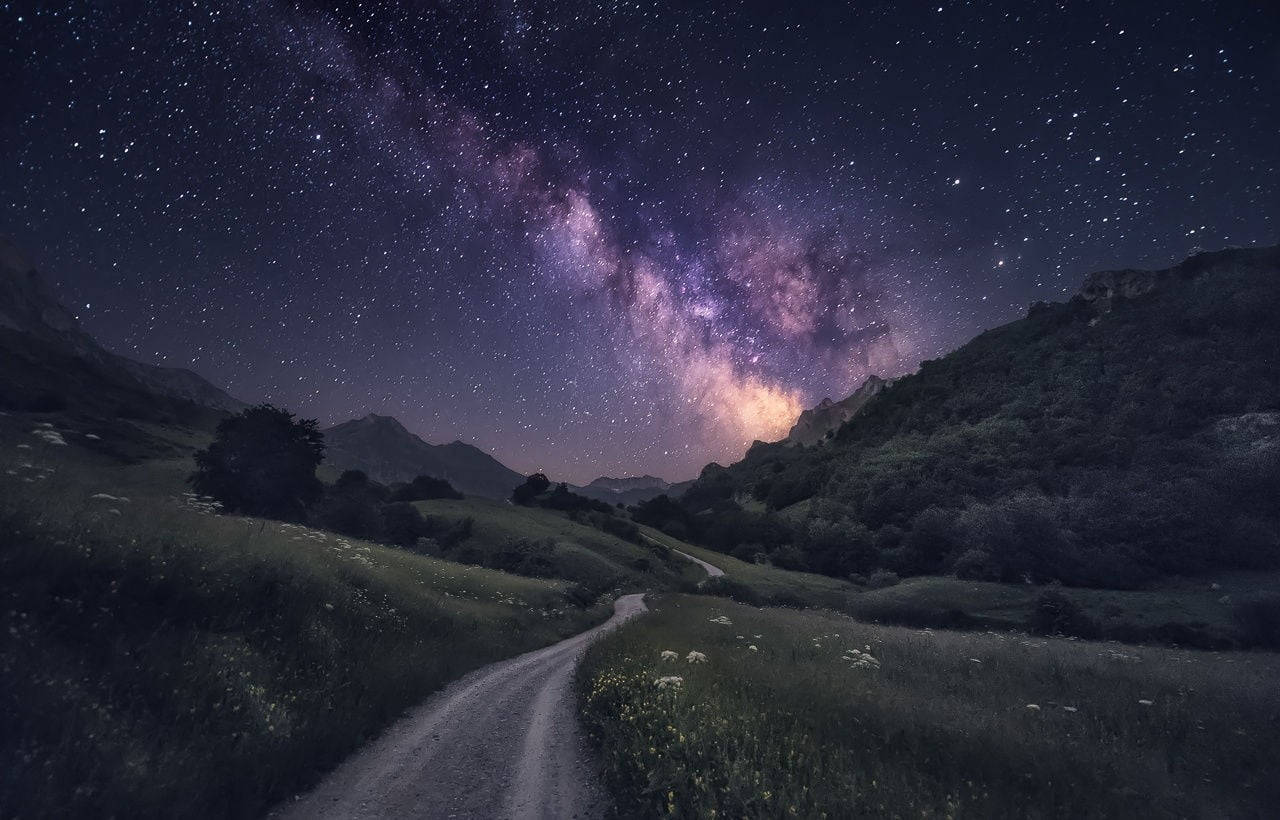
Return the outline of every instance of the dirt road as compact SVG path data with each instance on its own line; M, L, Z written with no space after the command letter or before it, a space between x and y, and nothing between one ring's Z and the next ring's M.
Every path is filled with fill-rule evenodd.
M450 685L387 730L380 738L351 757L311 792L278 808L272 816L300 820L323 818L530 818L541 820L600 817L610 805L578 726L571 678L582 651L598 636L646 610L640 593L618 598L613 616L603 624L557 644L479 669Z

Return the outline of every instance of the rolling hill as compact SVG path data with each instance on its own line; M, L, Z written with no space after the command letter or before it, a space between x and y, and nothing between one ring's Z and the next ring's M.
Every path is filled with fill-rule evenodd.
M971 579L1131 587L1160 576L1280 566L1280 437L1280 255L1275 247L1202 253L1166 270L1093 273L1069 302L1032 305L1027 317L983 333L956 351L883 388L822 446L756 443L736 465L709 465L678 504L640 506L636 518L750 560L761 555L782 566L844 576L890 570L902 574L953 573Z

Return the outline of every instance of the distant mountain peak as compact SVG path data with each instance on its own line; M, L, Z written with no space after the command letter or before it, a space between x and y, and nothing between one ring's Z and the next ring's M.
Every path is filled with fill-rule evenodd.
M508 498L514 488L524 480L524 476L510 469L481 449L462 441L439 445L431 444L409 430L395 417L369 412L362 417L335 425L323 431L326 441L326 461L338 470L359 469L376 480L386 483L407 482L421 474L446 480L462 493L500 499Z

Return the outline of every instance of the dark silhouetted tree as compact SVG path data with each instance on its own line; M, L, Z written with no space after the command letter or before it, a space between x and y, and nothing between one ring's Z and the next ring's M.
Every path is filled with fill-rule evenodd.
M195 453L196 471L189 480L197 491L217 499L227 511L299 520L304 516L307 506L320 497L323 487L314 472L323 459L324 442L315 420L296 419L291 412L263 403L219 422L214 441L205 449Z
M528 505L538 496L547 491L551 483L548 477L542 473L535 473L527 478L525 482L514 490L512 497L513 504Z

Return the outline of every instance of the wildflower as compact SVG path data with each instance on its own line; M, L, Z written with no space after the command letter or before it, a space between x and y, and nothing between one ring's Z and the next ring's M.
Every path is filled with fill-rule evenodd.
M710 622L722 625L732 625L732 621L725 615L721 615L716 617L710 618Z
M331 611L335 609L334 605L331 603L326 602L323 606L327 610Z
M677 652L670 650L663 650L660 655L660 659L663 661L675 661L679 657Z
M679 688L683 683L683 678L679 676L666 676L655 679L654 683L659 689L674 688Z
M696 651L690 651L686 657L686 661L689 663L707 663L707 658L704 653Z
M1040 706L1033 703L1026 704L1027 709L1034 711L1040 711Z
M758 647L753 644L748 646L749 651L758 651Z
M1154 704L1153 700L1147 699L1139 699L1138 702L1141 705L1146 706L1150 706Z

